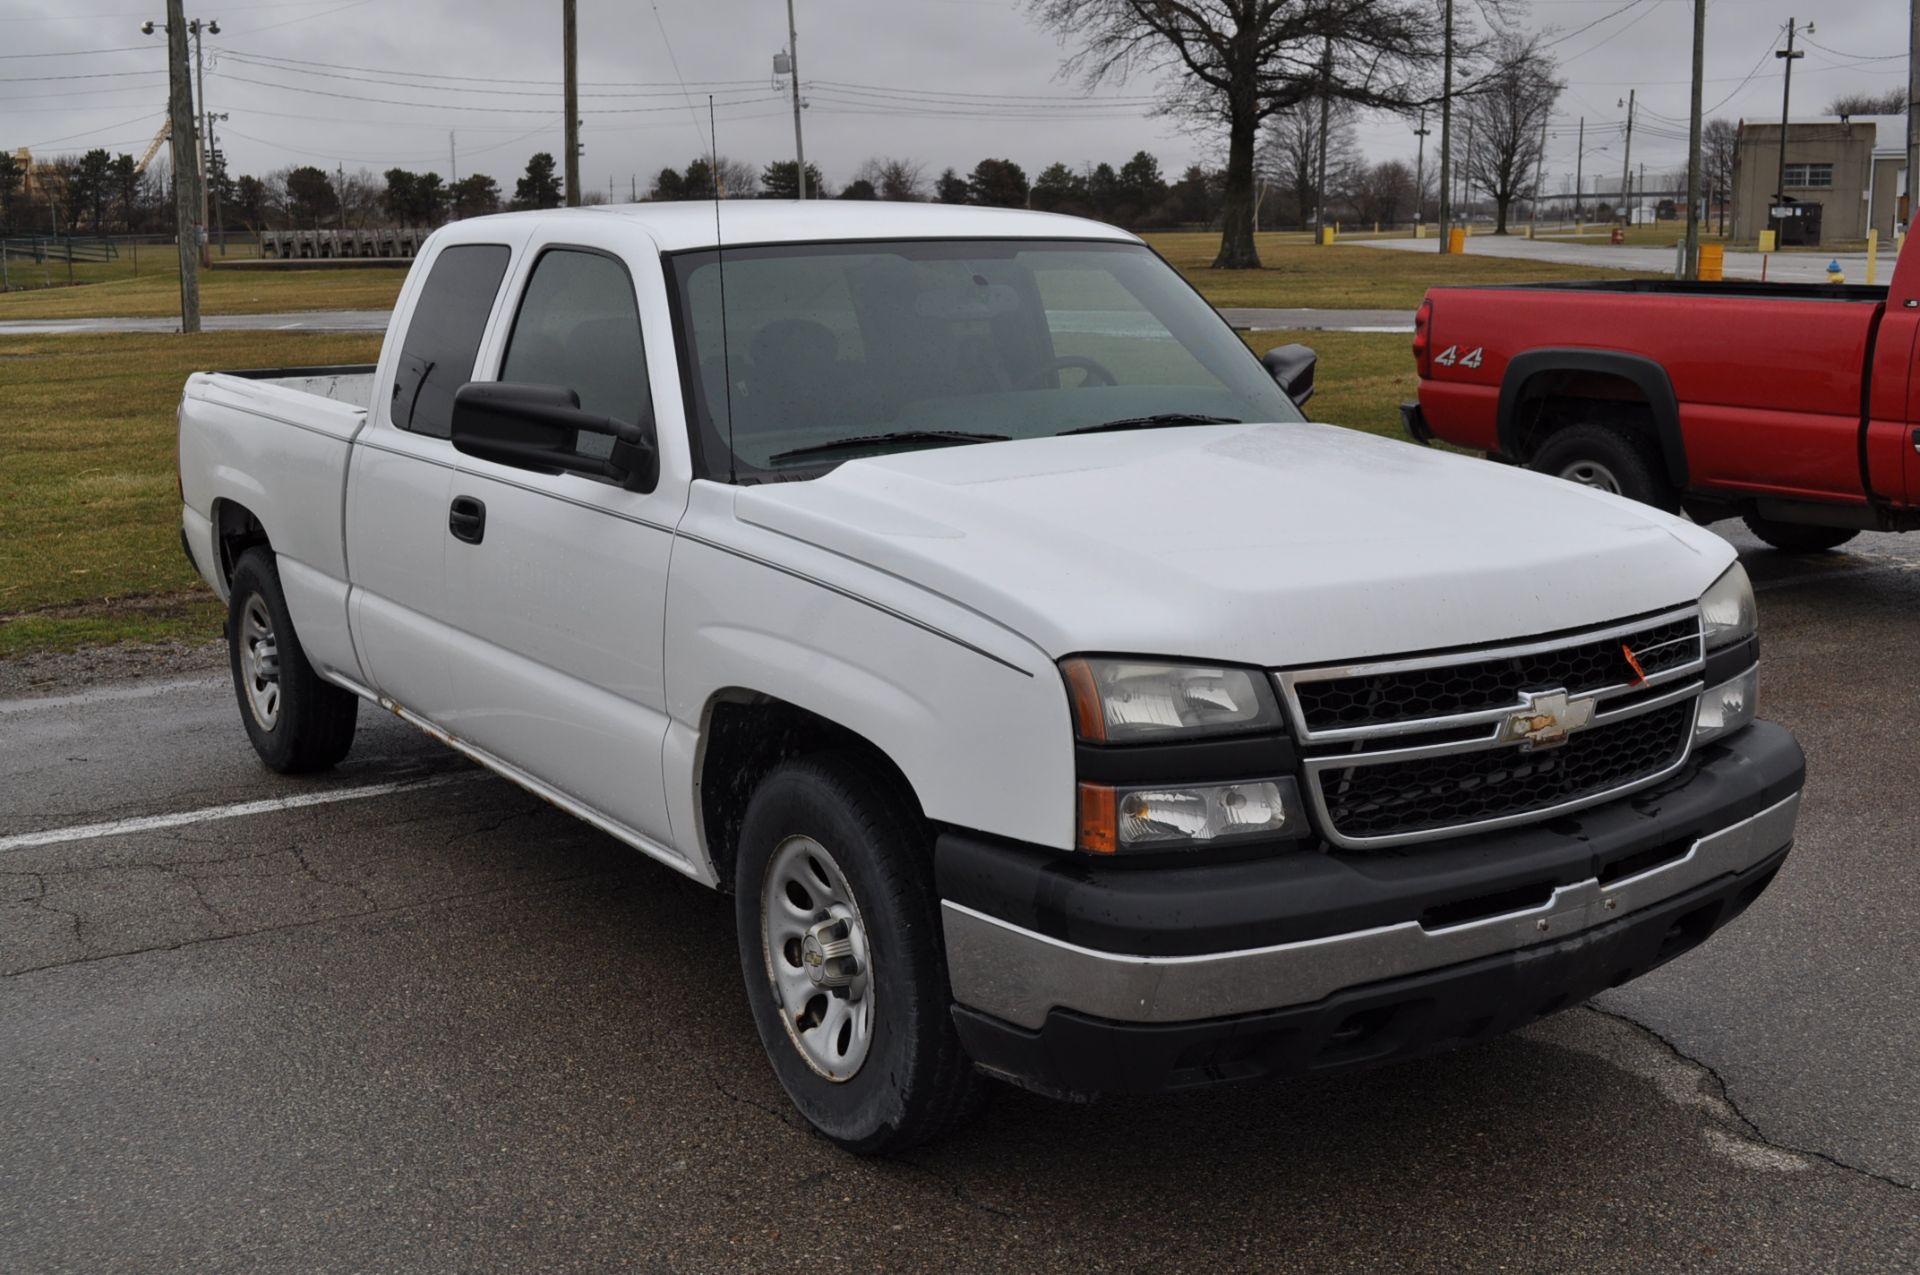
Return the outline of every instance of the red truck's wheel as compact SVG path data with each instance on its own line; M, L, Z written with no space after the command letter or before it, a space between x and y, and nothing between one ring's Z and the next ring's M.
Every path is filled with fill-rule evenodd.
M1674 494L1637 441L1621 431L1604 425L1583 424L1567 426L1553 433L1528 462L1531 469L1669 510L1674 507Z
M1788 553L1809 553L1829 550L1849 541L1860 533L1855 529L1783 522L1750 513L1744 516L1744 522L1754 535L1773 548Z

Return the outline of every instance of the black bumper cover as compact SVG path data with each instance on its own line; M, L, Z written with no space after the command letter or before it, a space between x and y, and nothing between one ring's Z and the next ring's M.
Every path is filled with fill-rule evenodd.
M1789 732L1764 721L1698 753L1675 777L1654 790L1544 824L1386 853L1286 852L1253 862L1134 868L948 832L939 839L935 863L942 897L1040 933L1099 950L1145 955L1182 955L1266 946L1438 916L1453 920L1511 909L1513 901L1586 879L1617 879L1679 856L1697 839L1777 804L1802 787L1805 760ZM1765 889L1787 854L1784 848L1741 874L1719 879L1603 926L1534 947L1339 992L1318 1003L1223 1019L1167 1024L1115 1023L1056 1008L1036 1032L957 1006L953 1013L965 1047L983 1068L1037 1088L1058 1093L1148 1092L1237 1079L1371 1066L1488 1038L1637 977L1687 951L1745 909Z

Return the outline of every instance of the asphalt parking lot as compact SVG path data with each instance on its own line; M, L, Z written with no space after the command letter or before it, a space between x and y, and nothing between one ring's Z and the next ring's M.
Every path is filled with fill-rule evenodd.
M273 777L251 755L223 675L205 671L0 702L0 1272L946 1270L1910 1271L1920 1267L1920 879L1914 849L1920 822L1920 537L1871 536L1818 559L1787 559L1739 540L1761 594L1764 713L1798 731L1811 761L1799 845L1771 891L1718 939L1651 976L1500 1042L1415 1065L1309 1082L1067 1107L1006 1089L960 1137L892 1160L852 1160L799 1126L761 1055L740 988L727 903L370 711L349 763L317 781Z

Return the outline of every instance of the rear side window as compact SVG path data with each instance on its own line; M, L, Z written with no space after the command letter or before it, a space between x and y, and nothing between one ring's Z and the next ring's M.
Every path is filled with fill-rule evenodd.
M457 390L471 379L481 340L510 256L505 245L458 245L443 250L437 257L413 311L394 381L391 416L395 426L435 437L449 437L452 401Z
M648 418L650 401L639 318L633 284L623 264L610 257L584 250L552 249L541 255L526 286L500 373L501 381L560 386L574 391L583 410L635 424ZM582 453L606 455L614 441L605 435L581 434L577 446Z

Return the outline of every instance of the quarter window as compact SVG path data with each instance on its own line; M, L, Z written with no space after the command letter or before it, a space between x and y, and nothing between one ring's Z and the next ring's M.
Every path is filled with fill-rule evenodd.
M584 250L553 249L540 256L525 290L500 374L501 381L560 386L576 392L581 409L628 423L647 419L650 400L639 317L633 284L624 266L614 258ZM590 455L607 455L614 440L604 435L581 433L577 450Z
M454 245L439 252L411 316L394 383L390 413L395 426L439 438L449 437L453 396L471 378L481 341L509 260L509 249L502 245Z

